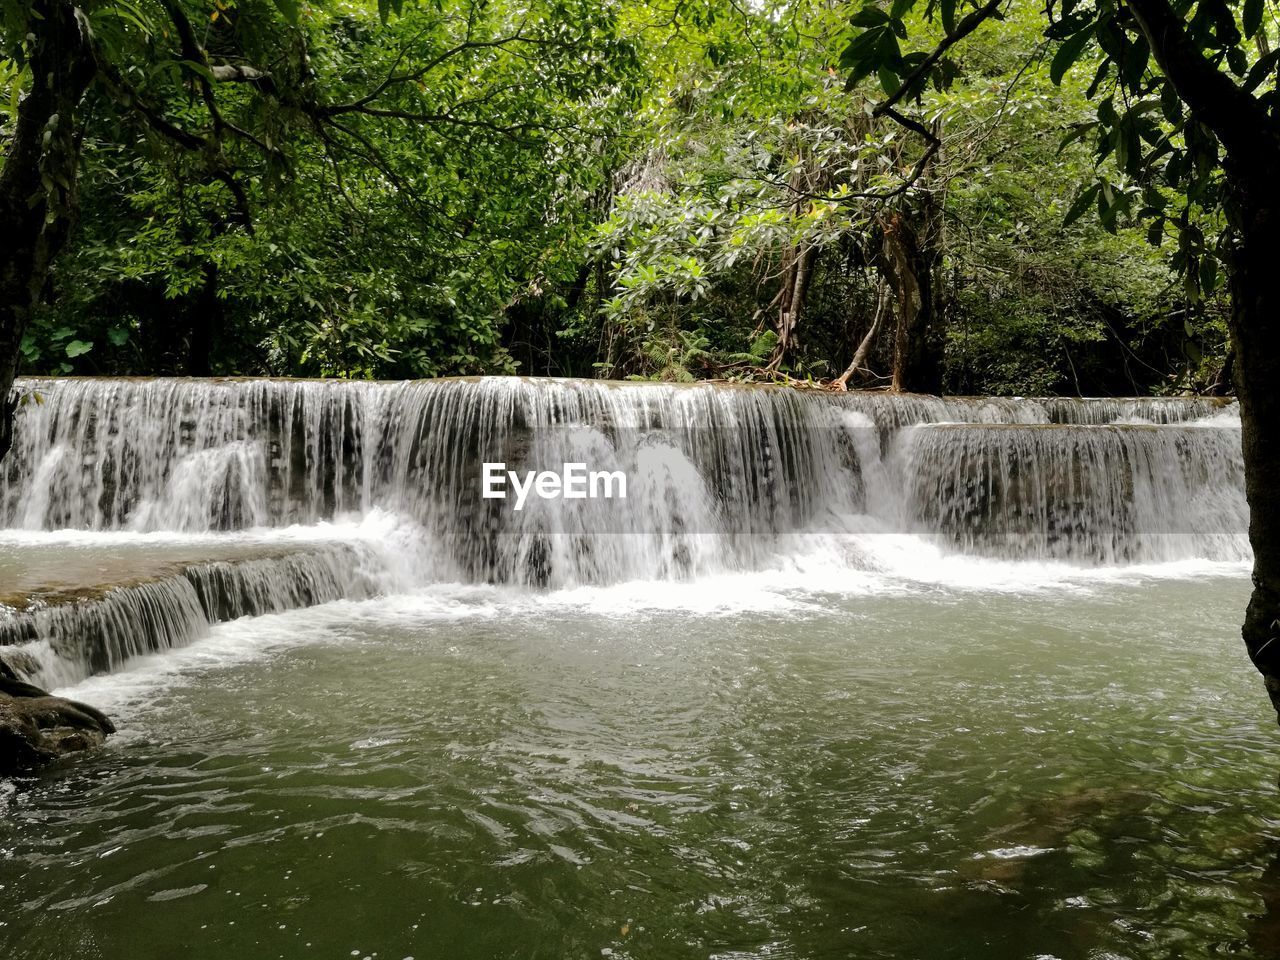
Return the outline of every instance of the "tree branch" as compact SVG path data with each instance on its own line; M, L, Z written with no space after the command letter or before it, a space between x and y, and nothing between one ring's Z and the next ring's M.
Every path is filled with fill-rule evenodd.
M357 99L344 104L334 104L323 106L323 111L332 115L360 111L379 98L393 85L421 80L425 75L449 59L463 52L470 50L501 47L516 42L539 42L535 38L529 37L517 31L515 34L489 41L475 41L467 39L442 52L417 69L403 74L390 73L372 91ZM401 62L408 50L402 51L393 64L393 68Z
M259 83L270 80L269 74L252 66L246 65L220 64L209 64L209 70L214 79L219 82L240 82Z
M188 150L199 151L210 145L208 140L181 127L166 118L160 111L146 103L111 60L95 45L95 57L99 75L124 106L138 114L152 130Z
M873 109L873 116L892 115L891 108L901 101L921 78L925 76L941 59L950 48L976 30L981 24L995 15L1006 0L990 0L987 4L964 17L956 27L954 32L944 37L937 46L903 81L895 92Z
M1270 155L1280 148L1280 133L1261 104L1210 63L1188 36L1182 21L1165 0L1124 0L1148 42L1157 62L1179 96L1188 107L1194 119L1215 133L1234 160L1240 161L1257 154L1259 138L1270 131L1273 149ZM1250 176L1275 177L1275 169L1249 170ZM1264 168L1271 165L1264 161Z

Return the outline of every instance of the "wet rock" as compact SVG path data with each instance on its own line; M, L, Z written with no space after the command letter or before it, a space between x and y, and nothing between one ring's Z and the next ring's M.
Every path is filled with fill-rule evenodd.
M0 777L30 770L62 757L100 746L115 729L110 719L92 706L53 696L20 678L0 659Z

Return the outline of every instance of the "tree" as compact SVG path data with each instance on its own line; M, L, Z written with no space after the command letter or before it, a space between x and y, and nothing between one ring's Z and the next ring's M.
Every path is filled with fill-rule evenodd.
M1280 99L1275 82L1280 51L1271 49L1276 17L1265 0L1104 0L1085 6L1077 0L1049 2L1046 36L1057 45L1050 71L1056 81L1095 43L1102 54L1088 95L1096 104L1096 119L1077 127L1076 136L1096 134L1097 158L1113 160L1121 182L1102 177L1078 197L1067 219L1075 219L1093 207L1108 228L1131 216L1149 220L1153 243L1175 233L1175 261L1193 287L1213 290L1219 258L1226 266L1231 297L1230 330L1236 390L1240 405L1255 584L1242 630L1246 647L1280 715L1280 489L1274 480L1280 473L1280 295L1272 276L1280 235ZM946 81L950 50L988 21L1000 17L1006 0L991 0L958 19L958 0L929 0L922 16L926 26L944 31L931 49L903 54L900 41L911 39L906 18L915 0L896 0L888 10L869 3L853 19L865 28L850 41L843 58L851 86L875 74L886 94L875 110L915 129L920 121L899 113L899 105L918 99L928 83ZM1210 243L1193 220L1194 207L1222 211L1225 229Z
M740 5L728 0L636 3L632 0L446 0L379 12L374 4L307 3L296 11L273 0L84 1L97 70L80 109L75 216L18 343L28 373L206 373L391 377L508 372L826 380L859 359L836 384L970 392L1143 391L1209 383L1219 374L1226 333L1219 296L1199 281L1185 288L1127 219L1061 221L1076 192L1106 180L1123 197L1113 156L1094 173L1090 147L1078 138L1054 154L1062 133L1093 119L1079 75L1052 86L1039 13L1027 7L949 51L959 76L911 111L937 145L883 113L873 117L875 91L846 95L836 63L849 35L848 8L825 0ZM0 64L0 146L11 144L18 104L32 86L18 27ZM1192 203L1188 224L1211 238L1216 215ZM884 10L859 17L883 25Z
M29 88L17 108L0 178L0 365L0 459L10 448L14 402L10 397L22 337L47 279L49 267L64 245L76 207L80 133L77 127L78 107L97 71L90 27L85 14L66 0L32 0L31 4L4 2L4 47L29 80Z
M165 372L210 373L215 345L257 332L283 360L286 370L338 375L427 375L501 364L495 316L561 265L546 254L576 218L565 201L592 188L589 175L601 132L582 108L587 99L603 119L624 96L630 42L619 35L615 6L579 0L550 0L523 5L451 0L429 5L319 3L302 7L292 0L108 0L76 6L69 0L5 0L4 66L18 122L5 125L4 208L6 227L0 306L0 396L8 396L20 350L38 356L41 347L26 334L78 209L82 183L95 200L73 251L82 270L68 278L74 294L111 288L117 309L154 319L143 338ZM72 324L55 325L51 335L70 360L93 350L93 339L67 336ZM235 313L246 289L271 291L249 320ZM129 325L116 315L105 332L114 344L129 339ZM487 290L486 300L472 303L458 289L473 285ZM124 211L119 197L124 182L132 188Z

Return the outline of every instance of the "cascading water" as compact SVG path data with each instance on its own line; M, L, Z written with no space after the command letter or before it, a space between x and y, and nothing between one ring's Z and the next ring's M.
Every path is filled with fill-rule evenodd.
M1186 559L1243 560L1248 558L1247 521L1238 431L1215 421L1162 426L1133 424L1084 426L930 424L907 429L899 442L900 474L907 487L913 515L925 530L938 530L961 550L999 557L1061 559L1089 563L1115 564Z
M42 601L0 619L0 656L27 679L45 687L66 686L94 674L113 671L130 658L180 647L205 634L211 625L245 616L257 616L346 598L363 599L384 591L394 583L374 572L378 568L368 549L357 545L339 544L269 556L189 564L173 574L59 602Z
M24 680L105 711L121 729L104 752L0 790L0 954L28 956L489 956L515 955L647 957L898 956L1120 956L1158 960L1175 944L1217 954L1247 953L1275 867L1276 839L1257 815L1274 797L1273 738L1238 641L1248 551L1236 408L1208 400L1041 400L834 394L768 388L496 379L408 383L26 380L12 454L0 463L0 654L5 690ZM626 479L626 497L486 499L486 463L523 475L573 464Z
M1238 424L1232 405L1203 399L1012 399L820 394L772 388L493 378L395 383L207 380L25 380L16 389L34 399L20 407L13 450L0 469L0 526L32 530L163 531L205 536L319 523L382 511L399 517L412 538L417 561L409 582L455 581L550 588L638 580L689 580L715 573L771 569L819 546L853 568L876 569L880 544L907 537L943 553L1085 565L1146 563L1188 559L1239 560L1248 556ZM270 587L224 584L208 591L193 574L82 604L74 631L63 613L23 614L0 629L53 647L79 671L110 669L121 657L182 642L211 621L376 591L351 564L327 570L322 583L277 560L263 559ZM627 499L529 500L523 509L482 495L482 466L489 461L518 471L556 469L570 461L627 475ZM65 657L67 633L99 635L92 652Z

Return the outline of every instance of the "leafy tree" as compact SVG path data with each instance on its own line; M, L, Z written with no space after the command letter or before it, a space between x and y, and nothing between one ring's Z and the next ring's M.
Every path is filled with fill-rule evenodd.
M619 178L611 216L598 230L597 245L611 265L613 288L604 298L603 369L614 374L655 375L652 357L679 346L682 331L707 337L711 349L698 358L702 375L832 377L854 353L859 359L834 383L873 385L910 374L896 355L903 315L919 317L915 271L896 269L906 245L888 242L898 226L915 235L916 267L930 275L927 321L916 340L929 346L912 387L937 390L940 371L951 389L969 392L1140 392L1172 385L1170 367L1187 383L1187 352L1197 351L1196 377L1216 356L1198 343L1215 335L1198 311L1189 313L1159 252L1147 246L1139 229L1116 225L1114 236L1092 219L1061 223L1077 189L1096 183L1089 148L1079 139L1057 147L1091 112L1084 81L1053 85L1038 13L1027 7L1000 24L999 33L975 35L950 73L953 84L923 91L920 126L937 130L935 146L886 117L870 117L875 102L860 88L846 94L831 68L847 40L846 9L802 2L675 25L685 44L673 58L670 42L660 44L664 59L684 64L665 84L652 88L638 125L642 144ZM945 338L945 369L937 369ZM881 309L883 286L891 301Z
M1088 92L1097 115L1077 128L1080 136L1095 136L1097 159L1113 161L1117 177L1103 176L1080 194L1067 217L1068 222L1092 208L1110 229L1129 216L1149 221L1152 240L1162 243L1171 232L1175 262L1193 289L1212 290L1217 283L1219 261L1226 264L1231 300L1229 324L1241 421L1254 562L1254 587L1243 630L1246 647L1280 713L1280 543L1280 496L1273 481L1280 471L1280 294L1272 276L1280 232L1280 97L1276 83L1280 51L1271 48L1276 29L1275 4L1260 0L1062 0L1048 4L1046 36L1057 44L1050 75L1059 81L1095 44L1100 54ZM915 0L896 0L889 9L868 3L854 17L862 27L842 55L851 86L874 73L886 94L872 112L897 118L913 130L920 122L899 112L900 105L918 100L928 83L945 81L951 49L989 20L1001 17L1006 0L993 0L964 14L957 0L929 0L922 14L927 23L940 25L944 35L927 49L903 52L901 43L915 37L906 20ZM1223 228L1216 238L1206 237L1194 215L1197 208L1221 213Z
M545 277L568 269L546 251L569 246L585 193L612 102L625 99L630 45L617 31L617 9L607 4L559 0L520 6L465 0L399 9L259 0L157 0L74 6L66 0L43 0L6 3L6 53L17 120L6 130L5 209L32 222L8 233L7 286L0 286L1 391L7 395L19 352L37 361L55 347L68 365L105 342L149 353L149 368L211 373L217 348L237 347L233 366L262 351L280 372L394 376L504 368L495 319ZM53 276L68 293L40 330L30 330L58 252L70 231L82 187L91 203L69 267ZM80 331L81 316L109 315L104 331ZM113 299L107 312L94 309L104 292Z

